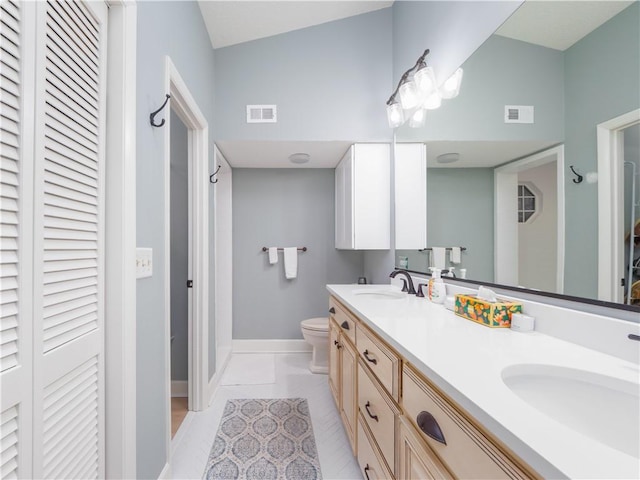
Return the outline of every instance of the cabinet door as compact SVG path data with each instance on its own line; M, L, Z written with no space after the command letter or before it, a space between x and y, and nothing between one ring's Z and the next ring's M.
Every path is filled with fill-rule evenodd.
M339 329L333 321L330 321L329 326L329 377L328 379L331 392L338 408L340 410L341 406L339 401L340 397L340 393L339 389L340 385L340 347L339 338L340 334Z
M336 168L335 173L335 245L337 249L353 249L353 190L352 186L353 180L353 147L351 147Z
M341 400L342 410L341 412L343 420L354 454L356 453L356 445L355 432L357 417L357 399L356 395L357 375L356 371L357 367L357 355L354 349L348 341L342 339L340 340L342 347L340 350L341 354Z
M407 480L422 480L451 479L452 477L439 461L431 450L419 440L413 432L411 427L405 420L401 418L399 424L399 471L397 472L400 479Z
M390 248L390 180L391 176L390 165L390 146L386 144L356 144L354 148L353 173L353 228L354 248L365 250L372 249L385 250Z
M395 149L394 175L395 183L395 241L396 249L421 249L427 247L427 194L426 190L427 180L426 148L424 144L418 143L414 144L396 144Z

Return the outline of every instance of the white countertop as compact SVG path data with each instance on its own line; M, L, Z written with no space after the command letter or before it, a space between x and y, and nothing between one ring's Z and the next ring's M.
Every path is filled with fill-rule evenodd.
M492 329L462 318L438 304L410 295L400 299L380 299L353 293L364 288L375 290L390 286L370 285L328 285L327 289L409 361L545 478L640 478L640 459L603 444L570 428L535 409L510 390L501 379L502 370L510 365L529 364L561 366L605 375L638 384L640 380L640 367L636 364L537 332L520 333L507 329Z

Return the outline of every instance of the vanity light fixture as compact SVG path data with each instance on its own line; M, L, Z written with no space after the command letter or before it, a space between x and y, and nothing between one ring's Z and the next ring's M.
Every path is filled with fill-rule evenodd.
M463 71L460 67L457 71L439 87L436 79L434 69L426 64L425 59L429 52L427 48L413 66L403 74L395 90L387 101L387 116L389 127L394 128L401 126L409 119L409 125L414 128L421 127L425 124L426 110L439 108L443 98L448 99L455 97L459 94Z

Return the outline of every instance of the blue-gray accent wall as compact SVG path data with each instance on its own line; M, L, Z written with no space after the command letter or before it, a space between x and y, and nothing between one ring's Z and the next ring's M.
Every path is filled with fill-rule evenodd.
M328 316L328 295L326 284L356 283L363 272L363 252L335 250L334 191L334 171L330 169L235 169L233 173L233 339L301 339L300 322L307 318ZM278 263L270 266L267 253L261 251L263 247L279 247L306 246L308 250L298 254L298 277L290 281L285 278L283 252L279 253Z
M427 230L429 246L460 246L468 248L462 254L462 263L454 266L457 272L461 268L467 268L467 278L479 281L493 282L494 274L494 224L493 219L494 197L494 176L492 168L429 168L427 175ZM409 257L409 269L426 272L428 269L429 255L425 252L398 250L396 258L401 255ZM446 257L447 263L449 259L448 253Z
M367 141L390 140L392 132L388 129L384 104L392 87L392 23L391 8L380 10L287 33L215 50L216 74L214 84L217 98L215 134L217 140L281 140L314 141L336 140ZM277 104L278 121L274 124L246 124L246 104Z
M598 124L616 117L640 107L640 4L636 2L565 51L565 165L573 165L581 173L597 171L596 128ZM597 298L598 255L597 184L574 184L568 174L565 179L566 237L565 268L565 294L593 298Z
M169 374L164 369L165 356L169 347L169 339L165 338L164 277L165 272L163 267L165 243L164 232L164 137L167 127L155 128L149 124L149 113L160 107L165 95L165 56L169 55L210 125L213 125L214 93L211 84L214 74L214 60L210 42L197 2L171 2L137 2L137 123L136 202L137 247L153 247L153 277L137 280L137 412L137 477L141 479L157 478L168 460L165 455L167 430L165 382ZM161 115L169 115L166 108Z

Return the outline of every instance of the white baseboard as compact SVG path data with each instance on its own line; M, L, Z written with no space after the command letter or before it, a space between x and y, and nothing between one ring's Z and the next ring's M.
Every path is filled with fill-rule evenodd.
M209 396L208 405L211 405L218 385L223 374L228 364L231 357L231 350L230 350L222 356L221 360L220 365L215 374L211 378L209 382L208 389Z
M171 397L188 397L188 381L183 381L171 380Z
M267 340L233 340L233 353L288 353L311 352L313 347L304 340L302 339L271 339Z
M172 478L170 464L166 462L158 478L158 480L169 480Z

